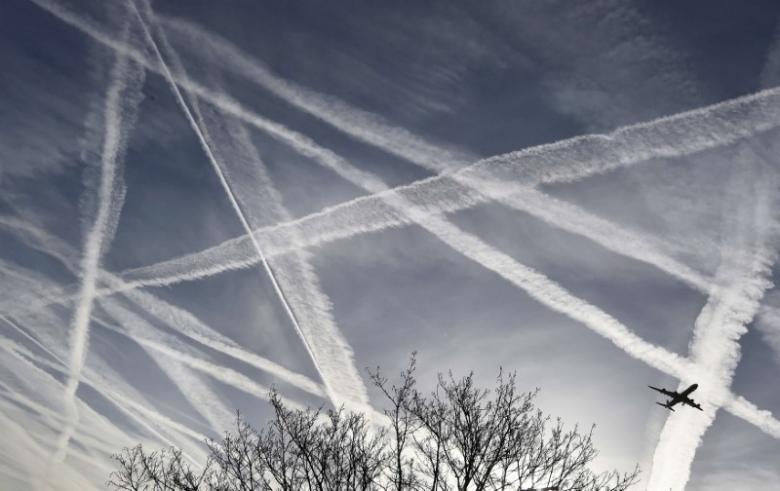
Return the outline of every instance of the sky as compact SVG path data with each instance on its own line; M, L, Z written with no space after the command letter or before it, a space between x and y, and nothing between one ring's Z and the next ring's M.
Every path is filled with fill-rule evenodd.
M392 377L416 350L421 387L431 387L439 372L469 373L489 386L500 369L515 371L522 390L540 389L538 407L572 425L596 425L597 469L643 470L636 489L761 490L780 481L780 395L775 389L780 367L780 293L776 289L780 169L776 144L780 122L780 5L775 2L661 1L332 2L7 0L0 5L0 428L0 488L9 489L101 490L113 465L109 456L127 445L179 446L196 460L205 457L202 441L231 427L236 409L258 426L268 417L267 391L274 386L292 407L338 405L371 412L383 406L365 371L376 366ZM665 411L647 385L677 389L696 382L702 410Z

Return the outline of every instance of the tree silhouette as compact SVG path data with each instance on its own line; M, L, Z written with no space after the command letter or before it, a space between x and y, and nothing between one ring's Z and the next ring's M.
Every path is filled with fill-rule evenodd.
M560 420L551 420L534 406L535 392L519 392L515 375L500 374L492 391L476 387L472 373L462 378L440 375L433 391L426 394L416 389L415 358L393 385L376 370L369 375L388 402L383 418L345 410L289 409L273 391L269 400L275 413L264 429L256 430L238 416L235 429L219 441L208 441L209 458L197 470L188 463L180 450L174 448L148 452L138 445L114 456L119 468L111 474L108 484L115 489L131 491L253 491L257 490L314 491L496 491L501 490L622 491L636 482L639 468L624 474L614 471L597 474L588 468L597 454L592 441L593 429L582 433L576 426L567 430Z

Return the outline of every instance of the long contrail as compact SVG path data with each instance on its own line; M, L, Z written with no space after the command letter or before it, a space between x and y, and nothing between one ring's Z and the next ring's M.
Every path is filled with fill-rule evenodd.
M709 374L709 381L730 388L740 355L739 339L747 330L747 325L758 311L763 293L773 285L769 279L776 256L774 243L777 238L774 196L777 189L777 179L772 170L756 177L756 184L738 186L735 194L740 201L738 215L729 218L723 234L727 242L722 249L722 261L716 275L716 281L721 287L711 296L696 321L689 356L696 365ZM654 456L648 488L683 490L688 481L694 457L705 433L715 420L717 410L725 401L714 399L707 394L706 384L702 384L704 391L702 395L703 414L686 411L670 414L661 432ZM735 169L740 175L735 178L745 181L751 166L744 161L748 151L744 148L737 157L744 162Z
M778 95L777 90L770 90L735 100L630 127L622 128L608 135L590 135L518 152L496 159L488 159L459 172L464 176L477 178L487 165L491 167L491 180L497 175L509 179L519 179L532 185L544 182L572 180L582 178L583 172L592 173L606 172L618 167L655 157L672 157L689 154L713 147L732 143L755 133L776 127L776 109L773 105ZM289 140L290 136L281 134L278 126L269 126L268 122L251 115L228 97L221 96L210 101L221 109L231 111L238 117L252 124ZM406 187L418 191L449 176L438 176ZM329 160L328 165L343 176L346 169L332 165L340 163ZM203 96L204 90L193 88L191 83L188 88L198 96ZM309 140L296 138L295 141L311 149ZM82 21L66 15L65 20L76 25ZM365 174L346 172L356 179L362 179ZM94 27L82 23L80 24L96 36ZM743 120L744 113L749 113L759 118ZM98 31L97 38L103 42L117 46L109 40L102 39ZM308 156L325 157L329 156L303 153ZM393 194L397 191L387 191L382 194Z
M68 421L58 439L53 457L54 462L61 463L65 458L69 441L78 420L78 411L75 398L86 357L89 338L89 325L94 301L102 251L107 246L106 233L112 229L111 221L112 217L118 218L118 211L122 205L116 196L118 174L117 169L123 158L127 135L133 125L140 100L145 71L125 56L118 53L111 74L111 82L107 93L103 116L105 125L102 146L100 181L97 191L97 213L85 239L81 268L81 284L79 298L71 324L69 368L64 397ZM125 43L130 33L129 23L123 30L122 38Z
M11 362L10 368L18 373L20 380L34 388L32 393L39 397L50 394L52 399L56 391L60 393L64 387L64 383L55 378L52 374L42 368L46 367L57 373L66 374L65 367L58 364L53 364L47 360L38 357L20 345L8 339L2 339L0 343L0 347L14 358L4 359L4 366ZM120 440L131 444L134 438L127 436L127 434L98 413L85 402L77 399L80 408L80 412L84 413L84 422L78 425L83 428L85 424L95 429L100 429L106 436L115 432L120 436ZM22 363L21 367L13 368L13 360ZM56 407L52 400L46 403L51 407ZM53 429L59 433L59 425ZM67 414L62 417L67 419Z
M131 4L142 27L147 41L154 52L173 93L186 118L196 135L204 152L218 177L233 208L243 227L248 235L264 269L271 280L274 289L286 313L301 339L315 367L325 382L330 391L329 395L334 404L338 405L340 400L337 394L333 392L323 372L319 361L301 327L298 320L277 280L276 276L265 256L259 244L252 234L252 230L228 182L220 165L217 161L209 144L193 114L184 98L180 89L154 38L141 13L135 4L135 0L131 0ZM163 33L161 33L161 39L167 52L172 59L176 60L174 51L168 46ZM145 10L151 16L151 10L148 3L144 1ZM177 70L182 77L186 78L183 69Z
M0 340L0 349L7 352L25 366L17 371L21 379L35 387L34 394L41 395L45 387L52 385L61 393L64 384L42 368L47 368L56 373L66 374L64 366L52 363L35 355L23 347L8 339ZM84 401L78 400L80 411L84 413L85 421L80 426L88 425L96 430L100 429L104 436L118 432L120 442L124 441L128 444L134 444L137 437L131 437L93 409ZM184 445L182 441L174 442L163 437L161 441L169 445L176 445L188 452L195 452L199 460L203 455L202 451L190 445ZM143 427L148 427L149 423L145 418L140 418L131 411L126 411L126 406L120 403L117 407L124 412ZM108 400L113 402L115 393L110 391L101 391L100 386L93 385L95 389L107 396ZM85 384L92 385L93 383L86 376L84 382ZM197 461L188 453L185 455L196 463ZM155 420L148 414L144 414L148 419ZM144 399L140 397L135 398L136 402ZM59 432L59 425L53 429ZM188 433L192 430L183 429ZM116 445L117 439L112 440ZM40 465L36 468L40 471ZM75 435L76 438L82 438Z
M471 207L502 196L511 196L517 192L514 185L501 186L495 182L500 175L509 181L518 181L528 186L570 180L655 158L678 157L733 143L759 130L773 127L770 114L778 115L780 92L775 89L649 122L620 128L607 135L589 135L484 159L454 174L467 180L485 179L492 184L489 197L454 181L451 175L436 176L353 200L294 221L258 230L254 235L269 256L290 251L295 247L284 242L293 230L305 239L301 246L310 247L359 234L412 224L413 220L386 203L388 196L397 196L416 205L428 213L447 213ZM127 272L122 276L132 285L163 285L194 279L228 270L249 267L256 262L247 254L247 237L229 241L201 252ZM731 117L738 120L747 115L747 123L726 120ZM694 284L701 283L701 278L692 277L689 281ZM636 153L631 151L632 146L638 146ZM683 270L680 277L690 276Z
M336 325L330 300L323 291L316 274L311 264L311 254L305 250L300 250L288 255L279 257L272 262L278 280L294 309L303 333L318 361L330 394L337 398L337 405L346 404L356 408L369 406L369 398L363 381L356 367L351 348ZM193 101L193 109L207 137L211 138L212 148L224 164L226 177L231 183L235 195L244 210L248 221L255 227L264 221L262 217L288 222L291 218L267 173L265 166L245 127L229 116L213 121L202 113L196 101ZM291 237L296 242L300 241L300 237Z
M778 120L780 89L775 88L708 106L619 128L607 134L585 135L485 159L461 169L462 177L516 180L530 186L541 183L577 180L652 158L677 157L732 143L757 133L767 131L780 125ZM303 151L311 143L308 138L285 131L285 128L248 110L226 94L218 93L188 79L178 79L171 74L171 79L189 92L249 124ZM160 63L149 59L140 51L117 40L105 31L95 22L75 14L57 3L46 0L31 0L42 8L106 46L124 53L151 70L166 75ZM413 185L418 191L450 176L444 175L419 181Z
M175 18L159 15L157 20L168 29L169 34L177 35L182 41L182 46L194 46L213 52L209 60L218 63L221 68L229 70L250 80L291 105L312 115L324 122L359 140L386 151L405 160L417 163L424 162L433 167L460 167L476 160L474 156L458 149L447 148L430 142L401 127L390 124L378 115L356 108L333 96L326 96L280 77L258 60L245 53L235 45L195 24Z
M356 108L332 96L325 96L279 77L259 61L254 59L229 42L195 24L170 17L158 17L165 26L188 42L183 44L214 52L207 60L243 76L292 105L314 116L353 137L436 173L451 172L475 160L471 155L434 144L386 121L381 117ZM514 194L498 196L500 202L514 209L526 212L554 226L582 236L615 252L658 267L702 291L708 290L709 282L693 269L658 251L672 249L661 241L614 225L577 207L553 198L520 183L510 183L516 187ZM461 180L460 183L490 197L494 184L482 180L468 181Z
M602 173L621 165L626 165L650 158L680 156L731 143L759 131L763 131L777 126L776 110L777 88L756 94L636 125L621 128L607 135L588 135L484 160L465 169L464 174L489 179L512 177L528 185L540 182L578 179L594 173ZM239 104L223 94L218 94L188 80L177 82L198 96L251 125L294 143L297 137L286 136L279 127L242 108ZM38 5L108 46L127 53L151 69L160 72L161 68L136 50L109 37L96 24L69 11L56 3L34 0ZM445 192L448 187L439 181L447 176L438 176L411 185L410 193L415 193ZM466 191L472 206L490 198ZM739 116L745 112L751 115L746 124ZM381 225L365 225L367 230L377 230ZM400 223L396 217L390 219L389 226ZM482 167L494 168L486 173ZM491 198L497 198L495 189ZM458 203L451 207L457 209Z
M336 325L330 300L322 290L311 263L311 256L305 249L273 261L273 270L280 285L292 307L300 326L303 342L308 344L318 363L329 394L336 399L336 405L347 404L354 408L367 408L370 403L364 383L355 365L352 350ZM265 165L252 141L247 129L238 121L217 111L209 111L204 114L197 98L190 98L191 109L217 160L221 164L224 176L252 229L265 222L289 221L292 217L282 204L282 198L268 175ZM210 63L214 55L206 48L205 62ZM183 67L178 67L179 76L186 78ZM300 241L300 237L292 237L294 242Z
M515 261L510 257L494 249L475 236L466 233L439 216L418 213L415 205L392 195L386 201L402 213L410 214L414 221L457 251L481 265L495 272L520 288L544 305L582 323L595 332L607 338L630 355L666 373L675 373L679 379L688 380L699 372L685 360L642 340L615 319L596 307L572 295L567 291L541 274ZM372 193L383 192L388 188L376 177L352 166L342 158L302 136L285 129L288 142L295 142L294 148L303 154L313 158L354 184ZM174 80L169 81L175 87Z
M166 335L147 322L140 316L125 308L114 299L105 299L100 301L103 310L123 327L115 328L108 323L100 323L105 326L127 335L138 342L160 368L180 390L183 396L194 410L205 418L213 430L215 435L220 435L233 425L235 419L232 410L228 408L224 402L200 376L192 371L189 366L181 363L169 354L157 350L140 340L149 340L153 345L162 344L177 344L171 335ZM180 344L179 350L186 350L186 345Z

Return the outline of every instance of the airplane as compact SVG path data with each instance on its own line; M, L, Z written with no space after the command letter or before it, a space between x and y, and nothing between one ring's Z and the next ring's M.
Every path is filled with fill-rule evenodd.
M651 386L648 387L665 395L666 396L671 398L664 403L656 402L657 404L670 410L670 411L674 411L673 406L679 403L693 407L703 412L703 408L688 396L698 388L698 384L693 384L681 392L677 392Z

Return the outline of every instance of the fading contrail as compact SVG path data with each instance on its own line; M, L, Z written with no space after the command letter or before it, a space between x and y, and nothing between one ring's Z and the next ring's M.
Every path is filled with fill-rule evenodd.
M774 202L778 181L772 171L759 173L754 184L745 182L749 175L748 171L752 166L745 162L749 150L741 149L737 158L742 161L735 171L741 174L735 178L742 181L734 193L740 201L738 215L726 219L727 223L723 235L727 242L723 248L722 259L716 275L716 281L721 287L709 299L696 321L690 348L690 359L709 375L706 383L702 383L704 413L683 411L669 415L661 432L654 456L648 488L683 490L690 476L691 466L704 434L714 421L718 409L726 402L710 396L707 392L707 383L715 383L723 387L730 387L740 355L739 341L759 308L763 293L772 286L770 279L772 266L776 258L775 241L777 237Z
M72 319L68 376L64 393L65 408L68 418L55 447L53 461L59 463L63 461L67 452L68 444L79 417L75 398L86 357L89 338L89 325L94 301L102 251L107 246L106 233L113 229L111 222L112 217L117 218L122 205L116 194L118 176L117 169L124 157L127 135L133 126L140 101L145 70L118 52L111 74L111 82L107 93L103 116L105 125L102 146L100 181L97 191L97 209L95 218L85 238L81 269L81 284L78 302ZM127 41L130 31L129 24L124 27L122 35L123 42Z
M278 364L244 349L231 340L205 324L188 311L160 299L151 293L138 289L127 289L124 294L131 301L173 330L202 344L270 374L295 387L320 397L325 395L321 386L306 376L292 371ZM0 216L0 226L14 233L16 237L28 246L56 258L59 262L72 271L77 269L77 252L68 244L35 225L10 217ZM64 303L68 297L62 293L62 289L49 285L43 285L40 279L35 286L35 294L21 299L17 290L15 302L11 302L4 307L15 313L34 311L52 303ZM121 279L106 271L101 271L99 280L112 288L122 290L124 285ZM13 303L25 305L24 309L14 308Z
M151 325L140 316L133 313L114 299L106 298L100 300L100 304L106 312L118 322L121 327L116 327L99 316L93 316L93 321L107 329L117 332L132 339L145 349L165 373L182 389L182 393L196 411L202 413L217 434L232 426L234 417L231 411L219 402L220 398L196 377L189 373L189 369L193 369L262 400L267 400L270 388L257 383L240 373L209 361L194 349L189 349L173 336L157 329ZM27 237L25 242L32 247L55 256L68 268L72 270L76 269L71 251L67 250L67 245L29 225L23 229L49 244L49 249ZM56 293L56 289L49 285L43 284L47 281L37 277L32 286L36 286L35 296L49 296ZM4 320L53 357L60 360L50 349L31 336L14 322L0 315L0 320ZM0 260L0 271L14 274L21 279L23 273L13 271ZM284 399L287 406L299 408L300 404ZM146 312L152 315L158 314L153 303L152 310ZM148 305L148 299L144 298L141 306ZM180 316L187 311L173 312ZM316 394L323 396L323 392L319 390ZM298 388L308 388L307 384ZM132 292L140 294L144 292Z
M133 421L160 441L170 445L176 445L188 450L188 455L201 452L189 444L165 435L168 431L158 427L167 428L199 442L203 441L205 437L155 411L142 395L129 385L124 383L122 377L118 374L98 356L94 355L86 366L82 375L82 382L100 393ZM13 320L3 315L5 322L15 329L23 331L22 335L30 340L57 362L34 356L26 351L22 352L25 356L50 369L67 375L66 351L65 344L61 338L60 321L46 309L40 309L26 316L27 322L36 326L35 336L27 329L23 329ZM56 291L53 287L46 285L51 281L34 274L30 271L22 270L0 260L0 272L14 277L16 289L34 289L36 297L39 292ZM191 461L198 462L196 458L189 457ZM155 426L151 425L150 421L155 422Z
M213 53L209 60L219 64L223 68L243 76L291 105L312 115L324 122L359 140L379 148L408 161L417 163L424 162L431 166L438 167L444 166L459 167L474 162L474 157L456 149L444 148L440 145L433 144L401 127L392 125L376 114L358 109L333 96L326 96L282 78L277 75L261 62L219 36L210 32L196 24L170 17L159 15L157 20L168 28L168 32L183 40L182 46L197 46Z
M585 135L482 160L461 170L462 176L487 179L516 180L530 186L543 182L572 181L652 158L679 157L715 147L730 144L759 132L778 127L778 104L780 89L775 88L686 112L620 128L606 135ZM174 81L193 94L245 122L293 146L298 143L298 151L305 150L310 140L303 136L286 132L284 128L247 110L231 97L211 90L190 80L181 80L171 76ZM56 2L45 0L32 0L37 5L105 45L126 54L149 69L164 75L164 68L157 62L147 59L142 52L115 39L93 21L75 14ZM436 176L410 185L420 192L427 192L426 188L449 176ZM410 187L402 186L397 191ZM305 152L308 157L317 158Z
M273 262L273 270L280 285L292 307L301 329L302 341L308 345L318 364L329 394L337 405L346 404L355 408L367 408L370 404L364 383L355 365L352 350L336 325L330 300L323 291L312 265L310 252L302 250L280 258ZM191 98L191 108L202 131L222 169L225 179L252 230L264 222L288 221L292 218L282 203L282 198L268 175L265 165L250 137L248 130L236 119L208 108L203 112L197 98ZM213 53L206 47L206 63L220 54ZM179 66L179 76L184 78L184 68ZM294 242L298 242L300 237L292 237Z
M61 392L65 384L40 367L48 367L56 371L65 374L65 368L58 365L52 365L47 361L42 360L21 346L9 340L0 340L0 349L12 356L9 358L3 357L3 364L19 374L20 378L35 388L35 394L40 396L48 392L54 397L55 391ZM85 402L77 399L80 409L84 414L85 420L96 429L100 428L105 434L112 433L119 437L119 441L128 444L132 444L135 438L121 430L98 413ZM59 425L51 429L55 432L59 432ZM74 432L74 438L82 438ZM36 366L36 362L42 366ZM88 424L84 422L81 426ZM56 468L61 469L62 465Z
M465 169L461 176L494 180L509 178L519 179L526 185L559 180L575 180L594 173L604 173L616 167L652 158L682 156L716 146L732 143L757 131L763 131L777 126L776 110L777 88L752 95L636 125L620 128L607 135L588 135L484 160ZM280 127L243 109L237 102L222 94L218 94L188 80L177 80L179 84L221 109L252 125L288 142L306 144L308 139L285 135ZM161 68L134 49L118 42L102 32L100 27L52 2L34 0L38 5L110 47L127 53L151 69L160 72ZM438 176L389 192L402 192L431 194L446 193L452 186L439 182L447 176ZM488 197L459 186L470 204L448 203L450 211L486 201ZM361 231L377 230L385 227L409 223L401 217L391 216L385 224L363 224ZM513 192L512 188L499 191L494 188L490 197L494 199ZM738 120L744 112L751 115L747 123ZM246 266L246 261L241 263L230 267ZM211 268L203 274L215 271Z
M124 383L122 377L99 357L94 356L82 376L82 383L96 390L133 421L160 441L170 445L176 445L191 452L201 453L201 451L180 441L176 444L171 437L164 435L168 432L152 425L150 421L155 422L156 426L163 427L190 438L198 442L204 441L204 435L171 420L162 414L152 409L145 397L129 385ZM59 321L47 312L38 312L29 318L37 327L36 331L38 335L49 336L44 340L38 340L36 344L45 346L44 350L58 362L53 362L41 357L36 356L26 350L14 349L38 364L59 373L67 374L67 367L62 358L53 351L62 349L62 341L49 335L58 332ZM197 463L197 458L191 460ZM49 325L47 329L41 328Z
M250 239L263 267L270 278L275 291L287 315L301 338L312 361L329 390L329 396L335 405L339 405L340 399L334 391L321 367L321 362L313 351L311 345L311 340L306 338L297 318L286 297L258 242L254 238L251 228L229 184L219 163L216 159L211 147L198 122L193 115L168 65L165 61L160 49L136 4L135 0L131 0L131 4L142 27L147 41L155 53L164 75L179 105L197 136L203 150L216 173L235 212ZM160 32L161 42L168 55L179 65L178 57L168 44L163 32ZM152 16L148 1L143 1L147 15ZM182 67L176 66L180 76L187 79Z
M114 328L108 323L100 322L103 326L126 335L140 344L160 368L173 382L194 410L205 418L217 436L233 426L235 417L231 410L225 404L223 398L219 397L201 377L191 371L190 367L181 363L169 354L152 348L158 344L176 344L176 340L171 335L166 335L151 325L140 316L130 311L113 299L105 299L100 302L104 311L120 324L123 328ZM180 343L179 350L184 350L187 346ZM152 345L147 344L146 340L151 341Z
M296 314L304 337L316 357L329 393L336 398L336 405L347 404L351 407L369 407L369 398L363 381L355 365L352 349L342 335L335 321L330 300L323 291L311 262L312 256L307 250L300 250L291 254L276 258L272 264L278 280ZM193 109L198 118L206 136L211 138L213 150L224 164L226 179L230 181L235 195L253 228L264 222L262 216L281 221L288 221L292 218L286 209L268 174L264 164L245 127L229 116L216 119L204 116L197 103L193 100ZM292 237L293 241L298 242L300 237Z

